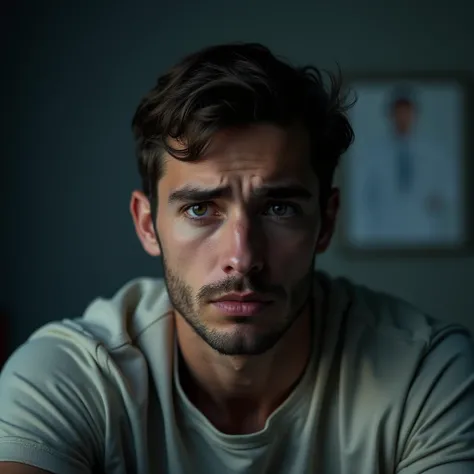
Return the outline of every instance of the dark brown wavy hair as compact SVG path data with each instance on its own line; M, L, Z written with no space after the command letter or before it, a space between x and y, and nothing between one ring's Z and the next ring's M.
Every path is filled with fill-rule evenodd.
M325 85L323 72L312 66L294 67L273 55L270 50L262 45L253 43L235 43L209 47L186 57L158 80L155 86L141 101L134 116L132 126L136 140L138 164L144 193L156 204L157 184L163 173L163 155L165 151L178 160L196 160L205 150L214 134L222 129L259 123L269 123L287 127L297 122L302 123L309 133L311 146L311 159L320 183L322 205L328 196L332 185L335 170L343 154L354 140L354 133L345 113L352 104L347 102L347 95L343 95L341 74L326 73L329 80ZM170 145L170 138L178 140L185 148L176 149Z

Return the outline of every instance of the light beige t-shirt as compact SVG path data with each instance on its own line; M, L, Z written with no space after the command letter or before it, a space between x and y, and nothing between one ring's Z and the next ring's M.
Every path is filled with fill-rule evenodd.
M315 316L314 348L312 358L301 381L287 400L273 413L262 431L247 435L228 435L220 432L188 401L179 383L173 317L163 281L143 278L131 281L112 298L95 300L81 318L49 324L37 331L9 360L0 377L0 460L21 462L59 474L105 473L110 474L222 474L226 473L267 474L379 474L398 473L463 474L474 473L474 349L469 336L462 328L431 320L406 303L341 279L332 279L318 275L327 282L327 312Z

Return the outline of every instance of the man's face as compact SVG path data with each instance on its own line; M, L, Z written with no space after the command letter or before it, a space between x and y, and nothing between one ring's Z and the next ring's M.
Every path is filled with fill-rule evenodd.
M393 113L393 118L395 127L398 134L403 135L410 133L415 118L415 114L414 107L411 103L407 103L403 102L394 106Z
M317 178L310 163L308 136L300 127L286 130L270 125L259 125L238 130L222 131L215 136L204 156L194 162L183 162L170 157L165 158L165 172L158 185L157 233L165 271L165 278L170 298L178 317L182 317L210 346L221 353L231 355L260 354L271 348L289 328L307 301L311 286L315 253L327 245L328 239L323 233L331 233L322 224Z

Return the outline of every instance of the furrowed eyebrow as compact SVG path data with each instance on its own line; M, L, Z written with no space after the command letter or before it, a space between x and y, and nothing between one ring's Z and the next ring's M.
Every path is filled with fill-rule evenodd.
M196 186L186 185L181 188L174 191L169 196L168 201L170 204L178 202L202 202L231 197L232 193L231 186L227 186L212 188L203 188ZM296 199L309 200L313 197L313 193L300 184L294 183L277 183L273 184L265 184L254 190L254 196L258 198L281 199Z
M171 204L177 202L198 202L211 201L217 199L231 196L231 188L227 186L207 189L194 186L187 185L174 191L169 196L167 201Z
M255 195L259 197L264 197L272 199L298 199L309 200L313 197L313 193L308 189L300 184L296 184L291 183L287 184L280 184L266 184L262 186L255 190Z

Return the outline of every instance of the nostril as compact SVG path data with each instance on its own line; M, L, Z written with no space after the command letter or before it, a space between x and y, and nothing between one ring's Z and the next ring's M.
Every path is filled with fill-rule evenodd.
M234 272L235 271L233 267L231 266L225 266L227 267L223 267L225 268L223 269L226 274L229 274Z

